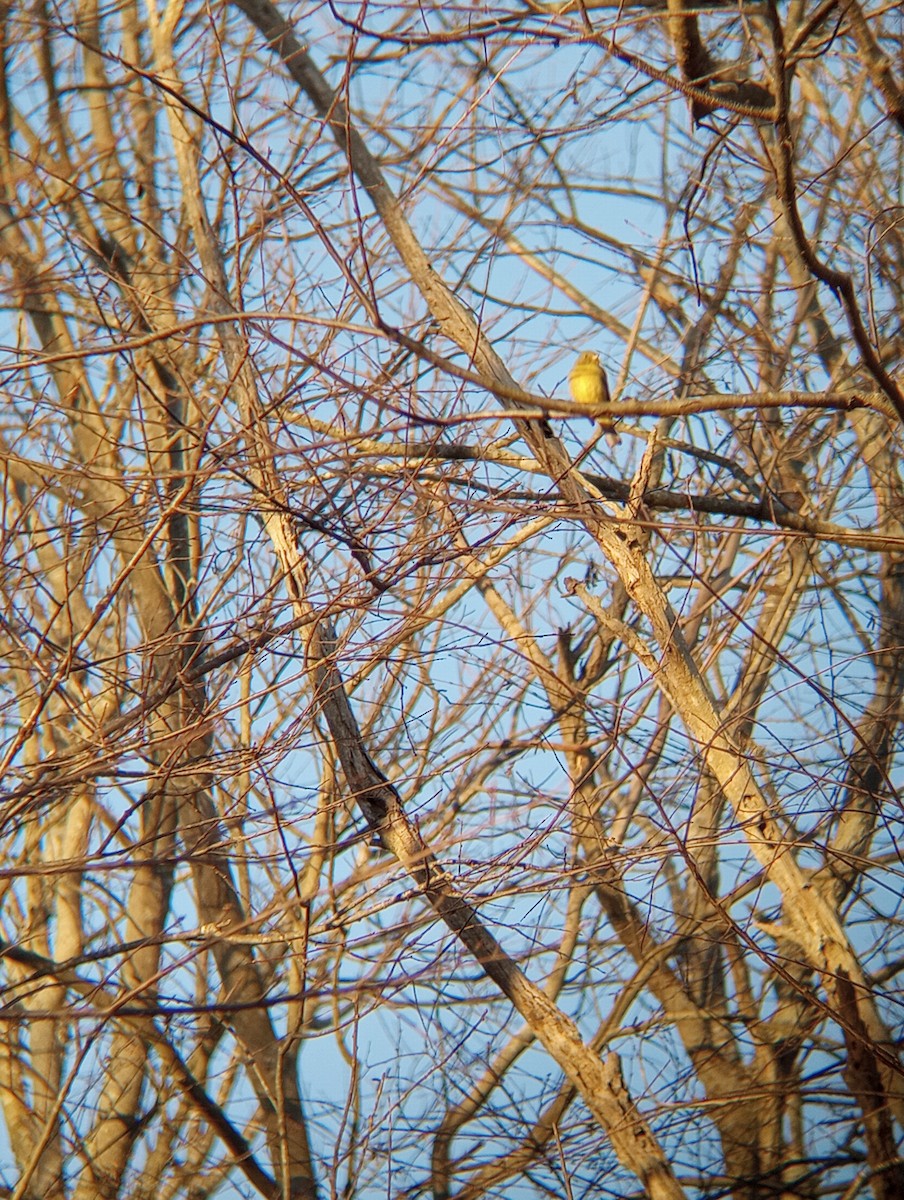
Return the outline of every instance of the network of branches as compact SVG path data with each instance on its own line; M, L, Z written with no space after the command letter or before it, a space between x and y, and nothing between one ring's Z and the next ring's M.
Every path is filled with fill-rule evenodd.
M622 1199L893 1200L904 1195L901 973L901 698L904 687L904 389L904 17L899 6L848 0L689 4L682 0L457 4L44 0L0 5L0 452L3 474L0 580L0 1195L20 1200ZM567 381L579 352L599 353L610 397L589 405Z

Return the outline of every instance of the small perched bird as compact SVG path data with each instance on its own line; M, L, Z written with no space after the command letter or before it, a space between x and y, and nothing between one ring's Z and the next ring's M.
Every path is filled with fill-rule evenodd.
M599 354L595 352L585 351L579 355L569 375L569 385L573 400L578 404L592 408L610 402L610 396L606 374L601 364ZM620 442L611 422L600 420L601 427L605 430L607 443L612 447Z

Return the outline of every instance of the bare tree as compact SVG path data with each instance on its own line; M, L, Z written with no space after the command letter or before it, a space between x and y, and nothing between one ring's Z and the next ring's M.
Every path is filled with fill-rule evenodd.
M904 661L902 434L902 30L898 11L839 1L694 8L684 4L277 8L268 0L101 8L90 0L73 8L3 6L0 66L0 258L3 295L3 508L0 1099L5 1125L0 1188L16 1200L263 1195L268 1198L544 1196L897 1197L903 1195L899 752ZM567 398L566 374L581 349L603 354L613 401L592 409Z

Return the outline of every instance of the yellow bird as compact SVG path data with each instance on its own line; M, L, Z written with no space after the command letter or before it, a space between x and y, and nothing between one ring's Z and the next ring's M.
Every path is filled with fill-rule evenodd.
M601 364L599 353L586 351L579 355L569 375L569 383L572 399L579 405L593 408L610 402L610 396L606 374ZM599 423L606 434L607 443L612 447L620 442L611 422L600 419Z

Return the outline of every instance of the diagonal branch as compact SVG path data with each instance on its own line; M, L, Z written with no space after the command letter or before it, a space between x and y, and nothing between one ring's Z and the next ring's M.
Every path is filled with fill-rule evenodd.
M439 917L462 942L525 1020L580 1094L596 1120L607 1133L620 1162L634 1172L654 1200L676 1200L684 1194L650 1128L637 1109L625 1085L618 1056L611 1053L604 1063L582 1040L576 1026L539 987L529 980L484 925L476 909L459 894L450 875L442 868L405 813L397 790L374 764L365 747L333 657L336 644L331 631L322 624L313 631L309 645L317 691L317 703L325 717L350 789L372 830L412 876Z

